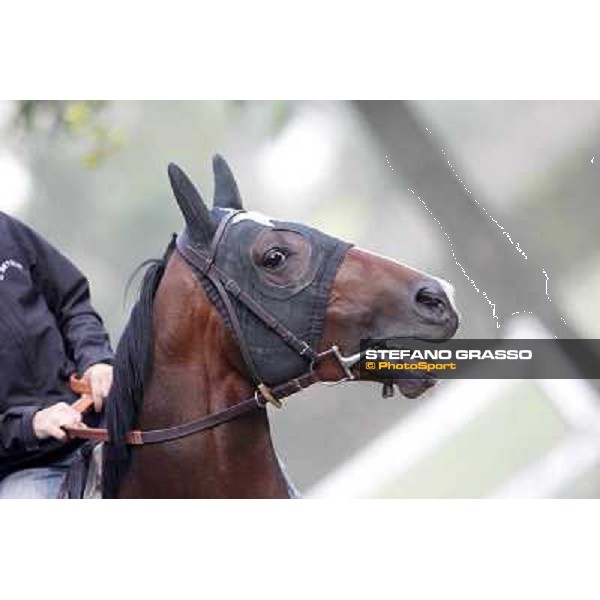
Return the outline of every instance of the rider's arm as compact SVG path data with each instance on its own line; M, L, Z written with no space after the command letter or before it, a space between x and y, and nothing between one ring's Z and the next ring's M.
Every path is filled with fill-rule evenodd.
M20 454L26 451L32 451L38 449L39 445L39 441L33 429L33 417L39 408L35 406L21 406L8 408L5 412L0 413L0 457Z
M12 219L13 233L27 250L32 266L32 276L36 284L43 293L49 308L55 317L69 354L73 358L79 373L83 373L92 365L99 363L112 364L113 354L107 333L99 316L91 306L89 285L82 273L63 255L38 234L22 223Z
M44 439L51 438L62 440L66 438L64 427L81 426L82 419L81 414L68 404L61 402L41 409L37 406L27 406L13 407L0 414L0 457L37 450L39 446L39 441Z

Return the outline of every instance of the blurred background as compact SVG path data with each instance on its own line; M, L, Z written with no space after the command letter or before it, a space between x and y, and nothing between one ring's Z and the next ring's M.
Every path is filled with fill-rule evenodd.
M246 207L277 217L303 222L452 281L462 319L459 337L600 337L600 325L595 314L600 286L600 201L600 102L498 101L341 102L0 102L0 209L30 224L70 257L90 279L94 301L116 344L136 295L125 296L126 282L143 259L161 256L172 232L180 231L182 222L169 188L165 167L172 160L184 167L209 201L212 196L211 155L220 151L233 167ZM274 441L296 485L308 497L600 497L600 412L597 381L474 381L444 382L415 401L398 396L382 400L380 386L364 383L332 387L316 386L289 400L284 410L271 412Z

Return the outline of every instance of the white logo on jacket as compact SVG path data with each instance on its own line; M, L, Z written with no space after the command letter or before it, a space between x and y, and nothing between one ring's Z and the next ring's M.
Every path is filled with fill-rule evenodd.
M0 265L0 281L4 281L7 271L11 268L15 268L23 271L23 265L13 259L8 259L3 261Z

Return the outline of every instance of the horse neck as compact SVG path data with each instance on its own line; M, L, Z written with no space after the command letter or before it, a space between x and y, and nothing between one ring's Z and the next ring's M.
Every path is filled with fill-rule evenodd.
M192 273L182 263L176 254L169 264L163 280L156 294L154 312L154 344L153 373L146 392L139 425L143 429L170 427L191 421L224 409L252 395L252 386L243 375L237 346ZM287 485L273 448L266 411L258 411L201 433L162 444L145 446L134 450L130 472L121 491L122 495L140 496L203 497L287 497Z

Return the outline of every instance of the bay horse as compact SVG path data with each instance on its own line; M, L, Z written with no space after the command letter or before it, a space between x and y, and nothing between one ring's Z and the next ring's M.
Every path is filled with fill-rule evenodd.
M215 188L213 208L209 210L194 185L178 166L169 165L168 173L173 193L185 220L185 230L171 241L162 259L151 263L144 275L139 296L117 348L114 382L106 404L107 440L104 449L102 484L104 497L239 498L289 498L289 487L273 448L266 404L280 405L281 399L317 381L332 382L355 378L354 368L346 356L358 353L360 340L400 336L442 341L453 336L458 326L458 317L444 282L398 262L368 252L302 224L286 222L245 210L232 171L222 157L213 157ZM417 379L400 379L394 383L405 396L417 397L434 383L428 376Z

